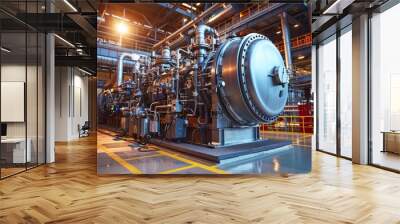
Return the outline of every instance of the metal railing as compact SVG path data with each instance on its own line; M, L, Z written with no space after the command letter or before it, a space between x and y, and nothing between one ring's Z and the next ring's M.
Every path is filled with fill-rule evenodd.
M312 43L312 37L311 33L307 33L309 34L302 35L291 39L291 44L293 49L295 49L303 47L311 47ZM284 50L284 43L282 42L276 44L279 50L279 51L283 52Z
M220 23L216 26L216 30L221 34L221 33L225 33L225 31L229 29L235 24L239 23L244 20L253 15L267 8L271 7L274 3L270 3L266 2L267 3L261 3L253 5L241 11L228 19L227 19Z

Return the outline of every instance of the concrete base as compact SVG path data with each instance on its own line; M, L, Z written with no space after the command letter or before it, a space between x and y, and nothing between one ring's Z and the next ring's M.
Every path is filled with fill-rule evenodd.
M171 149L194 156L203 159L208 160L219 163L224 160L230 159L257 153L271 150L283 147L291 144L291 141L275 140L260 140L255 142L235 145L216 148L214 148L203 146L185 143L179 143L157 139L151 139L150 143Z

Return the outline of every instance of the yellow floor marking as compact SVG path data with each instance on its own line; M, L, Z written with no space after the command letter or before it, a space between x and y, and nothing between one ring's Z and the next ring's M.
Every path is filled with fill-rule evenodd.
M151 155L147 155L135 157L127 159L124 160L128 161L137 160L145 158L158 157L163 156L159 154L153 154Z
M194 165L189 165L187 166L186 166L178 168L168 170L160 172L160 174L169 174L184 170L191 169L189 168L193 168L196 166Z
M137 168L123 159L119 156L111 151L105 147L103 146L99 146L99 149L104 152L115 161L128 170L133 174L142 174L142 172Z
M193 165L193 166L201 168L209 171L214 173L221 174L229 174L223 170L202 164L185 158L183 158L177 155L175 155L165 151L159 151L160 154L170 157L183 162Z

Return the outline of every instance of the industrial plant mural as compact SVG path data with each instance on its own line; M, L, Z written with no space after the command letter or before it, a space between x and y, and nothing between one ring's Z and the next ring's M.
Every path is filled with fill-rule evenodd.
M100 4L98 19L98 175L121 174L269 174L286 175L309 172L311 168L311 136L313 128L311 89L311 38L306 4L219 4L191 3L125 4Z

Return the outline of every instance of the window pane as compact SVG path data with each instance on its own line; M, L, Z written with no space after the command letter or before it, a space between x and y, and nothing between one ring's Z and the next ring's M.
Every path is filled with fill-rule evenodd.
M30 162L28 162L28 168L33 167L37 165L38 150L37 137L38 127L37 122L37 108L37 97L38 99L37 93L38 69L37 65L38 61L38 48L37 50L38 42L38 37L36 32L28 32L27 35L28 40L27 41L28 47L27 45L28 50L27 74L26 86L27 90L26 100L27 106L27 139L31 151L30 156Z
M400 89L400 72L398 52L400 52L400 44L399 46L400 32L393 27L397 27L400 20L400 3L392 8L380 14L374 15L371 21L372 29L372 56L372 75L371 80L372 94L371 98L372 144L372 162L376 164L394 169L400 170L400 107L399 103ZM387 139L384 139L384 134L381 132L388 132L386 135ZM389 133L393 131L398 133Z
M320 150L326 151L332 153L336 153L336 44L335 37L332 38L319 46L318 51L318 97L317 101L318 109L318 146Z
M347 157L352 158L352 34L351 29L341 35L340 40L340 71L340 109L341 131L341 155Z
M8 50L1 50L1 122L3 127L1 145L2 177L8 176L25 170L26 161L30 162L30 143L26 144L25 98L27 66L26 65L26 32L3 32L1 35L1 42L2 48Z

